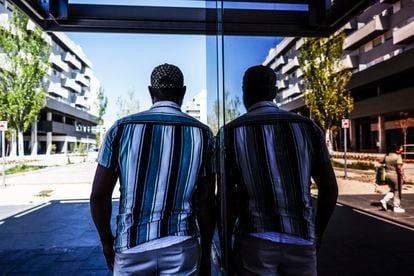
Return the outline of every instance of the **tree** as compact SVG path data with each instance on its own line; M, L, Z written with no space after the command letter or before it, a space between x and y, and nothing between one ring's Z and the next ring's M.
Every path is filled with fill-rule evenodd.
M353 108L353 99L347 85L352 75L351 71L345 67L342 61L343 53L343 44L345 37L345 33L338 33L328 38L307 38L300 50L299 57L299 61L300 67L303 73L303 80L306 88L305 99L306 106L309 108L311 116L325 131L328 148L332 151L332 135L335 129L337 133L339 123L341 119L346 118L348 114Z
M225 115L224 113L225 123L226 123L236 118L241 115L240 109L241 103L240 99L236 96L235 98L229 100L229 95L231 94L227 91L226 91L224 96L225 108ZM221 104L218 100L215 100L213 104L213 113L209 114L208 119L208 124L209 126L212 130L215 135L218 131L220 123L219 120L221 114L222 117L222 112L220 112L220 108Z
M95 103L97 108L98 114L97 113L98 117L97 123L99 128L99 130L96 136L96 146L100 146L102 138L101 136L102 132L101 131L101 127L103 126L104 122L103 116L105 115L108 103L108 99L102 87L100 87L98 91L97 98Z
M117 116L119 118L135 113L139 112L140 109L140 105L139 100L136 96L137 94L135 90L136 89L132 89L127 92L127 95L126 100L124 97L120 96L118 97L117 102L118 107Z
M3 53L0 63L0 104L2 105L0 116L2 120L7 120L10 127L16 130L12 134L14 140L17 131L18 137L18 146L19 156L24 156L23 141L23 134L36 119L45 102L44 78L48 72L49 66L48 60L51 51L51 47L45 39L41 30L22 13L15 9L11 14L9 22L0 26L0 48Z

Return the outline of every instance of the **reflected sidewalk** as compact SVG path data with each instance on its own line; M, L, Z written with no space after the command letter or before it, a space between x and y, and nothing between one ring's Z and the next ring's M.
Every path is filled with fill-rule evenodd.
M400 214L393 213L391 208L386 211L383 210L379 201L383 198L384 195L389 189L387 185L376 185L374 180L375 176L375 172L367 172L356 170L348 170L347 179L344 179L344 170L335 170L338 182L339 194L338 203L355 209L366 214L376 216L414 229L414 184L404 184L402 192L402 206L407 212ZM411 163L406 173L409 172L409 179L413 179L414 166Z

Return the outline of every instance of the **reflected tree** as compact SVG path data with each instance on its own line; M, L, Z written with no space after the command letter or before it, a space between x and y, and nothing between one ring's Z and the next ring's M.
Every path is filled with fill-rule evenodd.
M348 113L352 111L353 107L353 99L347 85L353 73L347 67L343 60L343 45L345 37L345 33L338 33L328 38L307 38L300 50L299 57L299 61L300 67L303 73L303 80L306 88L305 99L306 106L309 108L312 120L313 119L325 130L327 146L332 151L332 146L333 134L338 133L340 120L347 117Z
M222 104L216 99L213 104L213 112L208 115L208 124L214 134L217 134L220 126L221 119L224 114L225 121L223 122L227 123L231 121L240 116L241 112L240 113L241 101L237 96L229 100L230 94L227 90L224 96L224 100L225 104L224 113L219 111Z
M135 89L130 89L127 93L126 97L120 96L117 98L117 102L116 103L118 107L117 116L119 118L121 118L131 114L139 112L140 108L140 104L139 100L136 95L137 95L137 93Z

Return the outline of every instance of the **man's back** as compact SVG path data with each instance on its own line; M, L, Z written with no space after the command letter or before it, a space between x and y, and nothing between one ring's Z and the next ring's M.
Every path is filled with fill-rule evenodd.
M126 117L117 121L113 127L108 131L98 157L98 164L93 183L90 202L92 217L99 234L105 258L109 268L114 270L114 275L143 275L166 274L196 275L199 270L210 271L210 259L211 243L215 224L214 209L214 182L212 169L213 157L213 138L210 129L195 119L183 113L180 108L182 104L186 89L182 72L176 65L163 64L154 68L150 77L151 84L148 88L153 105L149 110ZM112 193L118 178L120 183L120 200L117 221L116 237L112 234L111 224L112 202Z
M239 222L237 232L245 233L275 232L301 238L312 243L316 241L314 225L314 216L310 191L310 184L312 168L320 162L327 162L329 157L324 146L320 144L323 140L316 126L308 119L298 115L280 110L271 102L259 102L250 107L249 112L230 123L225 127L226 139L226 159L235 161L235 165L230 165L229 176L229 184L238 184L237 192L241 203Z
M296 114L280 110L273 101L277 93L275 72L270 68L259 65L248 68L243 76L243 102L248 112L230 123L223 129L224 137L226 164L226 189L222 189L228 202L226 212L227 228L225 242L229 241L230 231L236 226L233 249L233 266L238 275L307 275L316 276L316 250L334 208L337 196L337 187L334 173L329 160L329 155L320 129L308 119ZM316 181L318 189L318 205L315 217L310 192L311 177Z
M128 116L118 121L108 132L108 136L114 139L106 139L105 149L112 150L102 151L98 159L101 165L111 167L118 167L121 193L119 214L117 218L117 235L115 245L116 250L122 251L143 243L168 236L192 236L195 232L195 219L192 207L193 196L199 176L207 175L203 168L209 168L210 164L206 164L211 150L212 138L209 129L196 120L181 112L177 106L170 102L157 102L150 110Z

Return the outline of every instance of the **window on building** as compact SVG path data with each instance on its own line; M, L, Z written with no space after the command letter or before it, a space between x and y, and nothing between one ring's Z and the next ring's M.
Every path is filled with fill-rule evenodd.
M386 41L392 39L393 35L392 30L390 30L386 32L384 36Z
M380 36L376 38L373 40L373 47L376 47L382 44L382 36Z

